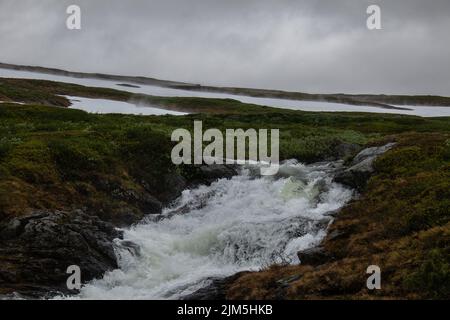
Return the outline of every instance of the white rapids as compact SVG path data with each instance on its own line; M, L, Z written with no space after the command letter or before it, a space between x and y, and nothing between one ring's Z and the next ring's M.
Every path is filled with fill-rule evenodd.
M242 169L240 174L230 179L221 179L211 185L184 191L181 197L160 216L150 216L140 223L124 231L124 240L116 240L116 253L120 269L109 272L101 279L92 281L84 286L76 299L178 299L209 284L211 279L225 277L244 270L257 270L275 263L298 263L297 252L317 245L324 237L331 218L328 213L340 208L351 199L353 191L331 181L333 172L340 163L328 163L304 165L292 160L281 166L279 174L274 177L263 177L255 174L254 167Z

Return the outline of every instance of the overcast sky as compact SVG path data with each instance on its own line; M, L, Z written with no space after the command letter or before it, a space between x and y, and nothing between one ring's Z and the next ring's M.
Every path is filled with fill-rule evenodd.
M368 92L450 95L450 0L444 0L291 0L41 0L0 0L0 62L54 67L72 70L146 76L214 85L257 87L312 92ZM366 27L366 9L369 4L379 4L382 11L382 30L369 31ZM82 10L82 30L70 31L66 28L66 7L71 4L78 4Z

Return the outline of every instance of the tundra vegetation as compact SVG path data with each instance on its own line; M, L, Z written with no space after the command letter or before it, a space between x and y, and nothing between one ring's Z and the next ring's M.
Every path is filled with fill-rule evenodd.
M173 200L167 191L174 186L170 178L178 174L190 181L198 179L200 173L195 166L173 164L170 158L172 147L171 132L179 128L192 129L194 120L202 121L204 128L217 128L223 131L229 128L280 129L280 159L296 158L304 163L341 158L342 145L356 145L360 148L396 142L396 146L375 161L376 171L361 194L339 213L323 244L324 249L331 258L318 265L280 265L268 267L258 272L243 273L225 285L224 290L228 299L369 298L450 298L450 118L425 118L410 116L357 113L325 113L284 110L246 104L227 99L157 97L133 94L116 90L96 88L38 80L0 79L0 101L10 101L0 104L0 223L25 214L31 210L69 210L87 208L101 219L117 225L125 225L142 219L145 211L136 197L148 191L163 204ZM114 114L100 115L66 108L71 103L61 95L67 95L141 102L170 109L193 112L185 116L139 116ZM373 264L380 265L382 272L382 290L369 291L366 287L366 267ZM129 219L122 216L125 207L135 215ZM9 260L8 256L0 252L0 264ZM0 293L8 292L8 288L0 288ZM127 190L118 195L113 190ZM14 100L25 104L13 104Z

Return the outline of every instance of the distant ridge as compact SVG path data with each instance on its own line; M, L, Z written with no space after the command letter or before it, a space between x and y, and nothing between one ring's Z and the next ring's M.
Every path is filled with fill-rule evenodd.
M389 109L411 110L407 108L398 107L398 105L425 106L450 106L450 97L427 95L387 95L365 94L315 94L277 90L273 90L249 88L206 86L183 82L164 80L140 76L126 76L97 73L88 73L69 71L60 69L35 66L29 66L10 64L0 62L0 69L4 69L33 72L39 73L78 78L87 78L116 81L136 84L147 85L178 89L196 91L211 92L265 98L272 98L305 101L316 101L354 105L359 105L379 107Z
M78 78L87 78L109 80L128 82L131 82L140 84L162 86L166 87L171 86L182 86L186 85L190 86L194 84L180 82L163 80L153 78L137 76L128 76L114 75L99 73L87 73L70 71L59 69L53 68L49 68L37 66L29 66L10 64L0 62L0 68L5 69L24 71L48 74L60 76L64 76Z

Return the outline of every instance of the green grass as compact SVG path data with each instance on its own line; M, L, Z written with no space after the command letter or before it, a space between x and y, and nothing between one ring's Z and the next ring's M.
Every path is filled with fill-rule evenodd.
M313 113L262 108L256 113L255 106L227 100L220 101L218 109L224 108L220 103L235 105L243 113L205 113L182 116L147 116L90 114L77 110L39 105L0 104L0 174L4 192L18 198L14 201L8 201L12 206L1 204L6 212L20 212L24 207L33 206L40 202L43 192L57 206L71 206L80 200L76 186L82 184L94 185L100 177L120 177L120 183L136 189L142 189L138 182L141 176L146 177L147 183L159 193L164 193L164 175L181 171L185 174L193 175L186 166L176 167L170 161L170 151L174 144L169 140L173 129L182 128L193 130L193 120L202 120L204 129L213 128L224 130L228 128L280 128L280 155L281 159L296 158L304 162L312 162L334 157L336 146L342 143L355 143L361 146L379 141L388 136L413 130L417 132L449 132L449 118L430 119L406 116L326 113ZM38 190L36 197L10 191L11 184L26 190L25 185ZM56 189L68 189L74 200L63 198L60 202L53 195ZM196 103L191 98L185 98L187 104ZM215 109L217 100L208 100ZM97 194L100 199L108 194ZM180 101L184 98L168 98Z

